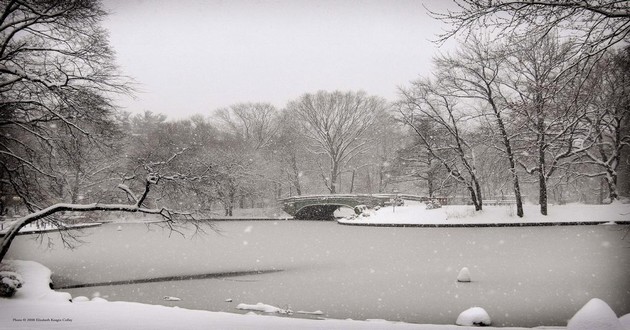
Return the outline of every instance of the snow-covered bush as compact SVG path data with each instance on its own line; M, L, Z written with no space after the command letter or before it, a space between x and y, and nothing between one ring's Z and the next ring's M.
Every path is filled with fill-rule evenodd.
M426 203L426 208L427 210L440 208L443 206L437 201L429 201L427 202Z
M0 297L12 297L19 288L21 288L24 282L19 274L11 271L0 271Z

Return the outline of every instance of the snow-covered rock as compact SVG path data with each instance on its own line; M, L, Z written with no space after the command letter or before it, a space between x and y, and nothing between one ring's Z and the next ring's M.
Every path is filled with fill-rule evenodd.
M459 315L456 321L456 324L462 326L487 326L491 325L491 320L488 314L483 308L479 307L473 307L466 310Z
M597 298L593 298L576 313L569 321L567 326L567 330L591 330L595 329L600 330L624 330L619 319L611 308L603 301Z
M75 303L80 302L88 302L91 300L85 296L76 296L78 297L75 297L71 300Z
M467 267L463 267L460 271L457 277L457 281L460 282L471 282L471 278L469 269Z

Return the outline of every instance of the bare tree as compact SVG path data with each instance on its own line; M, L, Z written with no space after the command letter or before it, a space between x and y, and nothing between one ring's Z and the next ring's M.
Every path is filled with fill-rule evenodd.
M503 97L501 90L501 76L507 73L504 62L504 57L498 49L492 47L486 42L474 36L468 42L464 43L461 49L453 56L440 56L435 61L439 78L449 91L458 98L476 100L482 102L481 113L485 114L489 108L488 116L492 118L490 124L495 127L501 142L500 149L507 159L509 172L512 178L513 193L515 197L518 217L522 217L524 213L519 179L516 167L516 158L512 140L515 132L510 132L508 127L510 112L508 103Z
M626 47L625 49L610 54L597 63L597 69L598 75L591 75L589 89L593 95L591 107L592 111L584 117L585 125L592 128L589 135L584 137L579 143L592 146L584 150L582 164L596 165L597 171L586 171L585 175L591 177L604 177L608 190L608 199L612 201L619 198L618 185L618 171L622 163L622 151L630 145L630 133L628 129L630 122L630 48Z
M69 0L65 1L47 0L1 0L0 5L0 128L3 133L0 139L0 187L2 195L21 201L21 208L30 213L15 220L0 242L0 262L5 255L15 236L23 226L36 221L55 221L60 212L67 211L81 212L103 210L160 214L171 227L176 213L166 208L151 205L147 199L151 189L161 182L181 179L178 173L164 170L175 156L142 164L147 175L134 177L142 182L139 190L134 190L123 182L118 187L125 192L131 202L127 204L100 202L85 204L64 203L52 189L64 181L72 157L62 156L91 145L103 145L101 130L115 124L116 113L109 98L115 93L131 93L129 80L119 74L115 65L113 53L108 43L106 31L99 25L106 14L97 0Z
M575 143L592 127L584 127L580 124L588 111L585 100L590 96L584 89L584 82L589 73L571 66L567 59L573 48L573 43L562 43L556 38L550 36L541 41L533 41L512 46L508 60L510 67L510 81L505 83L515 94L509 105L517 115L513 119L521 122L526 131L522 132L518 138L520 157L516 160L527 172L538 176L540 210L543 215L547 215L548 195L548 181L557 171L566 167L573 156L589 147Z
M0 145L0 162L3 194L19 196L29 210L34 211L40 209L54 197L47 194L44 188L52 182L62 180L56 168L56 162L50 158L62 154L58 137L61 131L72 139L95 143L95 132L82 127L82 123L90 122L93 128L109 125L112 119L113 110L107 97L108 92L128 93L129 87L116 71L113 61L113 54L107 43L106 33L98 24L105 14L97 1L2 1L0 10L0 126L4 132Z
M322 177L328 191L333 194L339 190L338 183L339 175L347 165L355 157L365 150L368 144L369 138L368 134L370 129L374 127L375 119L382 114L387 106L383 99L373 96L369 96L362 92L351 92L343 93L338 91L332 92L320 91L314 94L305 94L297 100L289 103L287 107L287 111L299 117L302 122L302 135L308 140L313 152L325 155L329 161L328 174L324 173L325 169L322 165Z
M443 41L459 34L467 35L479 27L490 28L495 36L509 36L514 39L522 40L536 36L539 41L556 29L566 31L580 43L580 47L570 54L574 62L591 57L600 55L608 49L622 42L627 42L630 34L630 1L624 0L617 1L603 0L581 1L534 1L524 0L520 1L508 0L455 0L458 9L444 13L432 12L432 16L448 24L452 27L439 37L439 41Z
M413 129L428 152L445 167L451 177L460 183L464 184L470 195L472 203L477 211L483 210L483 202L481 188L475 165L474 147L464 129L473 127L472 116L458 108L456 99L438 83L434 83L429 80L418 80L413 82L411 88L400 90L402 98L398 105L398 109L402 120Z

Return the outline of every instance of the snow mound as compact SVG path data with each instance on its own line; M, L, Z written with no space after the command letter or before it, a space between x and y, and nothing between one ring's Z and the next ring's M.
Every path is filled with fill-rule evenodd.
M50 270L44 266L36 262L31 261L11 260L6 262L16 273L21 274L22 282L29 285L23 285L15 294L11 299L14 300L36 300L50 302L69 303L73 300L69 293L52 291L49 286L51 274Z
M630 330L630 314L627 314L619 318L619 320L622 326L625 330Z
M467 310L466 310L459 315L456 321L456 324L462 326L487 326L491 325L491 320L487 312L483 308L479 307L473 307Z
M289 309L285 310L271 305L264 304L259 302L255 305L246 304L242 303L237 305L236 308L241 310L245 310L256 311L267 313L290 314L293 312Z
M591 330L595 329L600 330L624 330L619 319L617 317L614 311L603 301L597 298L593 298L576 313L569 321L567 326L567 330Z
M458 275L457 280L459 282L471 282L471 278L469 269L467 267L463 267L460 271Z

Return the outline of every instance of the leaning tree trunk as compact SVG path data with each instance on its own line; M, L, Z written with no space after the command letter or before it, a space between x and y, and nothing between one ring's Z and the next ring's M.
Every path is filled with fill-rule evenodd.
M503 140L503 143L508 160L513 184L513 189L516 201L517 212L517 216L522 218L524 215L522 200L518 175L516 171L516 164L510 140L500 112L492 98L492 94L490 92L489 97L489 102L492 107L499 130Z
M29 224L57 213L67 211L79 212L102 211L110 211L137 212L151 214L157 214L167 219L170 219L170 211L166 209L146 209L141 206L144 196L135 204L100 204L96 203L90 204L56 204L49 207L25 216L16 220L9 230L2 238L0 242L0 263L4 259L14 239L22 228ZM148 193L148 189L146 189L145 194Z
M475 190L472 185L467 185L467 187L469 191L471 196L471 200L475 208L475 211L479 211L482 210L482 207L480 203L479 202L477 194Z

